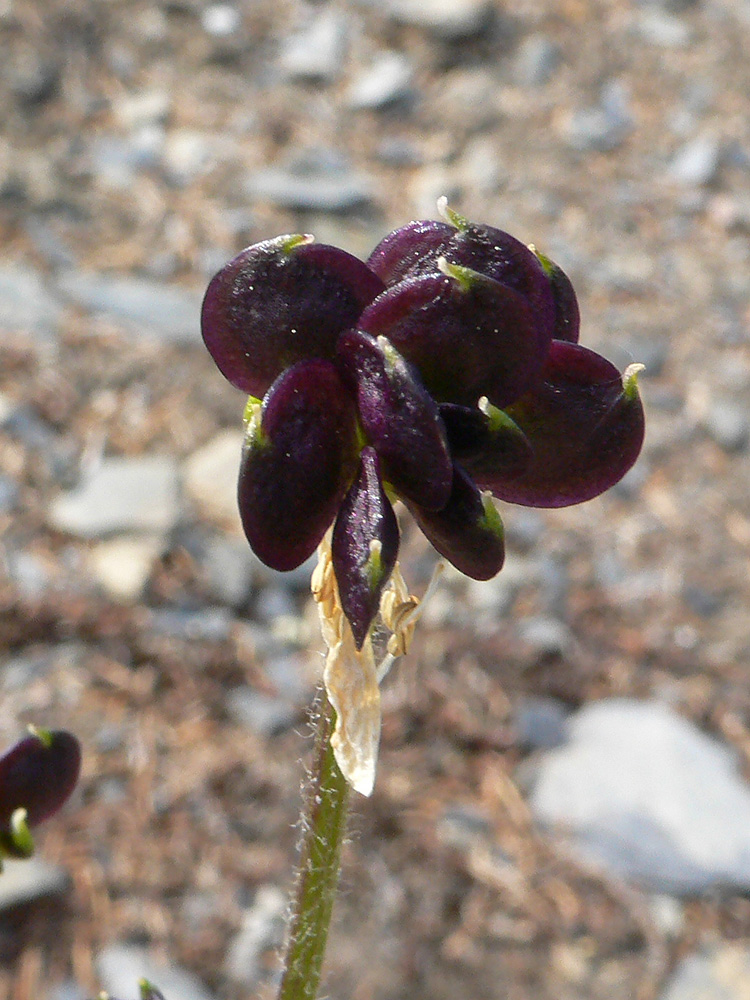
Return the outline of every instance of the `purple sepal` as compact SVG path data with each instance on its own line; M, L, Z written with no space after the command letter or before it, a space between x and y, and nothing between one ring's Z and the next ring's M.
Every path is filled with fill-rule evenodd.
M544 270L550 283L553 295L554 305L554 320L553 339L577 343L579 338L580 322L580 312L576 294L570 280L562 269L542 253L535 249L534 251Z
M399 530L395 514L381 482L378 455L369 445L362 450L359 473L344 499L335 523L332 539L332 559L342 607L352 629L357 648L361 648L379 607L381 595L396 562L399 545Z
M555 341L550 351L540 385L508 409L508 413L529 438L534 456L526 472L511 480L491 476L477 477L477 482L502 500L529 506L560 507L583 502L600 494L618 482L634 463L640 451L644 433L644 413L635 383L624 388L622 376L612 364L597 354L577 344Z
M368 265L389 287L408 278L436 273L438 259L443 256L451 263L470 268L515 290L529 301L537 322L549 339L552 335L555 309L550 281L541 262L529 248L510 234L493 227L465 222L459 227L436 221L410 223L385 237L369 257Z
M479 475L511 478L521 475L529 466L532 456L531 445L523 432L504 412L496 409L485 412L477 407L465 407L454 404L441 404L439 408L446 430L450 451L472 477Z
M232 384L260 399L283 370L302 360L333 357L338 334L355 324L361 312L383 289L383 283L363 262L339 248L311 242L312 237L283 236L250 246L222 268L209 284L202 306L202 330L205 343L219 369Z
M238 495L241 520L250 545L261 560L275 570L292 570L312 554L333 519L353 473L356 418L353 402L331 361L313 360L299 363L280 375L265 397L259 427L249 427L241 462Z
M41 730L39 735L29 735L19 741L0 758L0 830L7 830L13 814L18 808L26 809L28 826L35 826L56 813L70 796L78 780L81 762L81 748L75 736L63 730L50 731Z
M339 340L339 365L345 379L356 397L361 426L369 442L377 451L382 463L382 474L398 493L430 509L438 509L446 503L451 487L451 461L437 405L422 385L418 375L389 343L359 331L348 331Z
M495 576L501 570L504 560L504 533L501 519L490 497L483 497L470 477L459 465L455 465L451 495L445 508L437 513L406 503L422 531L437 551L447 559L461 572L474 579L485 580Z
M451 402L474 407L481 396L486 396L496 406L502 408L528 390L535 382L550 345L549 330L539 324L527 300L512 288L474 272L469 272L467 281L440 273L406 280L385 291L363 312L358 327L374 336L383 335L418 370L427 389L438 402Z

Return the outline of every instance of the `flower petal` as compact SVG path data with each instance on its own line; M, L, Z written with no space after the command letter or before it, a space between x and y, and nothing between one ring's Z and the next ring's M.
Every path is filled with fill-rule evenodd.
M477 580L487 580L499 573L504 561L504 532L501 519L490 497L482 495L466 472L459 465L455 465L451 496L445 508L438 512L430 512L408 502L407 506L423 532L438 552L446 558L461 572Z
M532 457L531 445L522 430L505 412L493 406L483 397L478 407L469 408L451 404L441 404L439 409L446 429L451 453L474 479L481 475L506 478L512 478L521 474L528 466Z
M263 562L277 570L292 570L312 554L333 519L353 473L356 417L353 402L333 364L322 359L299 363L280 376L266 395L261 414L250 419L242 456L238 494L241 519L250 545Z
M250 246L227 264L209 283L202 307L202 328L204 341L219 369L233 385L261 399L281 371L299 361L316 357L332 358L339 333L354 325L363 308L384 288L383 284L364 263L342 250L322 244L314 244L310 236L283 236Z
M554 324L555 309L550 281L542 262L527 246L509 234L493 227L471 223L449 211L448 216L455 224L434 221L412 222L385 237L368 258L368 265L389 287L408 278L432 274L437 271L439 258L444 257L451 263L469 268L506 285L525 297L531 306L538 324L551 337Z
M447 264L448 273L408 279L388 289L363 312L358 327L375 336L384 335L406 359L416 367L426 387L437 401L474 406L481 396L487 396L494 405L502 408L528 390L537 378L550 344L549 332L539 326L527 300L508 286L470 270Z
M363 448L359 473L344 499L335 523L332 539L332 559L342 607L352 629L357 648L361 648L379 607L382 591L390 576L397 559L399 544L399 530L395 514L381 482L378 457L374 449L370 446Z
M349 331L339 339L339 361L341 370L356 397L361 425L368 439L380 456L383 475L398 493L432 509L438 509L444 505L450 493L452 471L445 434L437 405L424 388L417 374L384 337L376 338L360 331Z
M43 821L60 809L74 789L80 772L81 756L80 745L76 737L65 731L39 730L38 734L29 735L18 742L0 758L0 830L6 830L15 811L20 808L26 809L28 826L33 826Z
M644 416L634 372L627 372L623 378L612 364L597 354L576 344L554 341L546 363L541 384L508 409L508 413L523 431L533 446L533 459L523 475L507 481L501 477L477 476L478 485L489 489L500 499L529 506L557 507L580 503L598 495L619 481L637 459L643 440Z
M580 313L575 291L570 280L561 268L538 250L532 247L534 253L540 262L550 282L554 301L554 322L553 339L576 343L578 342L580 326Z

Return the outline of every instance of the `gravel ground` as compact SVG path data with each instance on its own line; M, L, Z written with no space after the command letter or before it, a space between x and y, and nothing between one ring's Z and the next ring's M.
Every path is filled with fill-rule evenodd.
M321 651L303 573L282 579L261 571L238 538L229 481L243 399L220 378L198 342L198 304L210 274L249 241L300 230L364 255L389 230L413 217L433 217L441 193L462 213L531 241L566 268L580 294L583 341L622 365L643 360L649 435L639 464L614 491L582 507L549 513L507 508L509 563L497 581L477 586L448 573L409 656L387 681L381 763L374 797L357 802L325 980L331 998L441 1000L746 997L750 900L738 890L684 898L653 896L582 860L534 825L525 784L558 718L588 702L615 696L661 701L735 751L744 775L750 772L748 557L750 550L750 5L747 0L520 0L511 7L480 0L332 4L261 0L230 3L52 0L0 2L0 229L4 251L0 265L0 735L7 744L29 720L70 727L87 751L81 788L63 816L39 834L40 854L69 876L40 899L6 908L0 928L0 1000L80 1000L115 981L114 965L145 953L177 980L171 1000L202 996L226 999L272 994L276 943L295 850L299 789L310 744L307 722ZM416 592L425 586L432 563L424 542L408 528L403 568ZM715 957L737 972L733 992L690 991Z

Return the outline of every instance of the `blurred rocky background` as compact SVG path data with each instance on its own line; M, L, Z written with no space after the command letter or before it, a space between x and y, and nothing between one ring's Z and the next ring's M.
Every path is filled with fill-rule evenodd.
M234 494L243 399L216 372L199 341L199 303L208 277L248 242L301 230L365 256L385 232L414 217L434 217L439 194L465 215L507 229L556 259L573 278L582 304L582 341L624 365L642 360L649 432L640 462L615 491L580 508L551 512L507 508L508 564L496 581L478 585L450 573L428 609L413 651L387 679L381 768L372 800L357 800L324 986L332 1000L693 1000L746 999L750 986L750 1L738 0L378 0L353 2L146 0L0 0L0 736L5 746L31 721L74 729L85 746L83 782L64 814L39 835L39 856L0 875L0 1000L83 1000L105 989L127 1000L145 973L173 1000L225 1000L272 995L297 834L300 783L310 748L308 710L323 661L307 591L310 566L282 578L255 562L237 529ZM425 542L406 525L404 573L419 594L434 564Z

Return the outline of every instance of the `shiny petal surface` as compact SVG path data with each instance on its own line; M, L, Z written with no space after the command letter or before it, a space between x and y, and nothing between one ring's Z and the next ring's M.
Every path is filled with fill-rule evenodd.
M29 735L17 743L0 758L0 829L7 829L13 812L19 808L26 808L28 825L33 826L45 820L59 810L75 788L80 772L81 752L78 740L66 731L40 731L40 735Z
M251 547L263 562L277 570L292 570L312 554L334 517L352 475L356 419L354 405L333 364L329 361L316 360L297 364L278 378L265 397L259 421L254 417L249 426L241 463L238 497L242 523Z
M579 338L580 322L580 313L576 294L570 280L561 268L542 253L535 249L534 252L541 264L550 282L554 303L554 320L553 339L577 343Z
M461 572L474 579L485 580L495 576L501 570L504 560L504 533L501 519L490 497L483 497L469 476L460 466L455 465L451 495L446 507L438 512L430 512L411 504L407 504L420 528L437 551L447 559Z
M534 457L525 473L511 480L490 476L477 476L478 485L489 489L500 499L529 506L558 507L582 502L595 497L619 481L637 459L643 440L644 416L634 377L625 381L615 367L599 355L579 345L556 341L551 348L540 386L508 409L508 413L524 432L531 443Z
M339 344L339 364L347 383L355 394L362 428L381 459L383 476L399 494L412 499L429 509L439 509L447 501L451 486L451 463L444 431L437 405L427 392L414 371L384 338L377 339L361 331L351 331L341 336Z
M354 325L363 308L383 289L384 285L364 263L341 249L311 242L312 237L282 236L249 247L232 260L212 279L205 296L202 309L202 328L204 341L219 369L232 384L260 399L282 371L301 360L332 357L339 333Z
M539 326L526 298L507 286L471 271L472 277L465 281L441 273L404 281L379 296L361 315L359 328L375 336L384 335L418 371L427 389L438 402L451 402L474 407L481 396L487 396L495 406L503 408L533 385L540 371L550 343L549 332Z
M352 629L357 648L361 648L379 607L382 591L391 574L397 558L399 545L399 531L396 517L381 482L378 455L369 445L362 450L359 473L344 499L335 523L332 539L332 559L342 607Z
M451 263L470 268L511 288L527 299L541 328L551 337L554 323L555 308L550 280L540 259L526 246L508 233L489 226L462 221L461 228L442 222L413 222L390 234L375 249L368 260L368 265L389 287L407 278L436 273L438 259L443 256Z
M530 443L521 429L504 412L486 404L483 409L464 407L453 404L440 404L440 412L446 430L451 453L473 478L479 475L507 479L521 475L528 467L533 457Z

